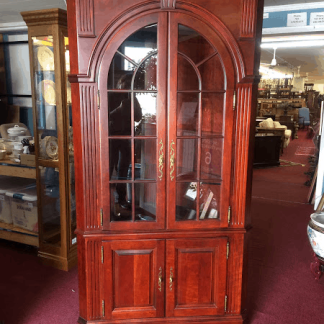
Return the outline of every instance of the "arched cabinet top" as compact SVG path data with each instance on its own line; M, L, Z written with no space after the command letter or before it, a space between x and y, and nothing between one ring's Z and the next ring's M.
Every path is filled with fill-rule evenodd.
M165 8L161 9L161 4L150 1L130 9L116 17L113 23L109 24L99 36L93 48L89 62L87 75L80 75L70 78L71 82L94 82L98 81L99 75L104 75L103 67L108 65L101 62L108 59L106 50L109 43L109 52L115 52L120 44L121 38L118 34L122 32L125 39L135 31L149 24L157 21L159 13L168 11L178 16L185 15L189 16L192 21L200 30L196 30L212 42L210 35L214 35L213 39L218 39L217 44L213 44L219 53L225 65L226 75L235 75L235 82L240 82L245 76L245 69L243 57L238 43L230 31L221 21L221 20L203 8L199 6L182 2L178 0L175 8ZM170 0L166 0L162 3L173 2ZM196 29L193 25L191 28ZM232 65L232 72L230 70Z

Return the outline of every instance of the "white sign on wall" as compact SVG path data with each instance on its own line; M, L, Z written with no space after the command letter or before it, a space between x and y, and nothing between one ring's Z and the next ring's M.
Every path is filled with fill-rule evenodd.
M287 14L287 27L308 26L307 25L307 12L301 12L303 13L299 13Z
M324 25L324 12L313 12L312 14L311 12L310 19L310 24L311 26L320 25Z
M266 12L264 13L263 14L263 19L265 19L269 18L269 14L270 13Z

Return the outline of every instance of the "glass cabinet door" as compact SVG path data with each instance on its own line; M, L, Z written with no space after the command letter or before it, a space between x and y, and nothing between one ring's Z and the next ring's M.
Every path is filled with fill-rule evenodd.
M36 107L36 114L37 134L38 140L35 142L38 143L39 159L48 160L58 160L58 144L57 140L58 136L57 123L56 92L55 87L55 78L54 51L53 36L49 35L50 36L44 36L32 37L34 66L34 85L36 97L35 99Z
M161 105L165 92L158 80L162 80L161 75L163 68L160 67L161 46L163 33L159 27L161 18L156 19L157 22L149 24L139 29L125 39L114 54L109 68L107 84L107 102L108 136L108 155L109 189L105 184L105 190L109 190L109 228L124 229L140 228L144 229L164 227L164 196L157 193L165 190L165 180L163 175L165 148L165 136L163 124L165 123L165 108Z
M226 88L224 70L218 51L208 40L197 31L178 22L174 19L171 23L171 28L174 32L170 42L170 67L171 75L176 76L169 80L170 84L169 121L169 176L167 185L168 191L168 228L203 228L227 226L227 215L224 211L226 203L223 193L224 180L222 167L224 152L224 127L226 100Z
M195 228L226 227L229 204L229 190L231 145L230 136L225 137L225 123L227 127L233 120L233 112L226 109L229 105L226 87L225 68L215 45L200 33L190 27L191 21L182 24L181 14L171 14L168 28L166 13L159 13L155 23L148 24L134 32L115 45L114 50L107 48L107 63L105 82L100 81L101 101L104 101L101 111L101 129L109 129L102 132L104 145L102 164L104 172L102 183L105 211L109 216L109 224L103 226L109 229L139 229L164 228L164 213L167 218L167 228Z

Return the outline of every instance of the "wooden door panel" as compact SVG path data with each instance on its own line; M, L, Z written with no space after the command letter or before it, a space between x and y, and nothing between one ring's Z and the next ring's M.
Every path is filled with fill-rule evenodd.
M128 307L144 307L152 305L154 292L153 289L154 287L153 278L149 275L152 270L153 254L153 250L137 251L132 250L122 251L113 251L114 264L113 265L113 272L115 275L114 284L115 308Z
M193 253L191 249L184 249L178 252L180 252L178 256L178 284L181 288L178 292L177 297L178 305L184 305L209 304L213 303L212 296L212 288L213 273L212 269L213 265L213 251L209 250L209 251L200 250Z
M165 245L165 240L144 240L142 241L112 241L103 243L104 251L103 276L104 282L104 294L103 298L106 302L106 319L121 319L136 318L159 317L164 316L164 292L163 281Z
M166 288L166 299L167 297L166 312L167 316L192 316L215 315L220 315L225 313L224 309L226 285L226 253L227 237L212 239L172 240L167 241L167 272L168 284Z

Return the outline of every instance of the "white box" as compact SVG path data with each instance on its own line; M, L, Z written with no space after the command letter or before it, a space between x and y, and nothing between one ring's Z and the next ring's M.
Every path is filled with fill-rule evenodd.
M37 201L37 193L36 186L33 187L25 188L16 192L7 192L6 196L10 197L12 217L14 226L20 227L27 230L38 233L38 224Z
M29 186L33 184L35 185L35 180L19 178L15 177L4 176L0 176L0 222L3 222L9 224L13 223L12 218L10 199L6 194L7 191L13 191L18 190L24 187Z

